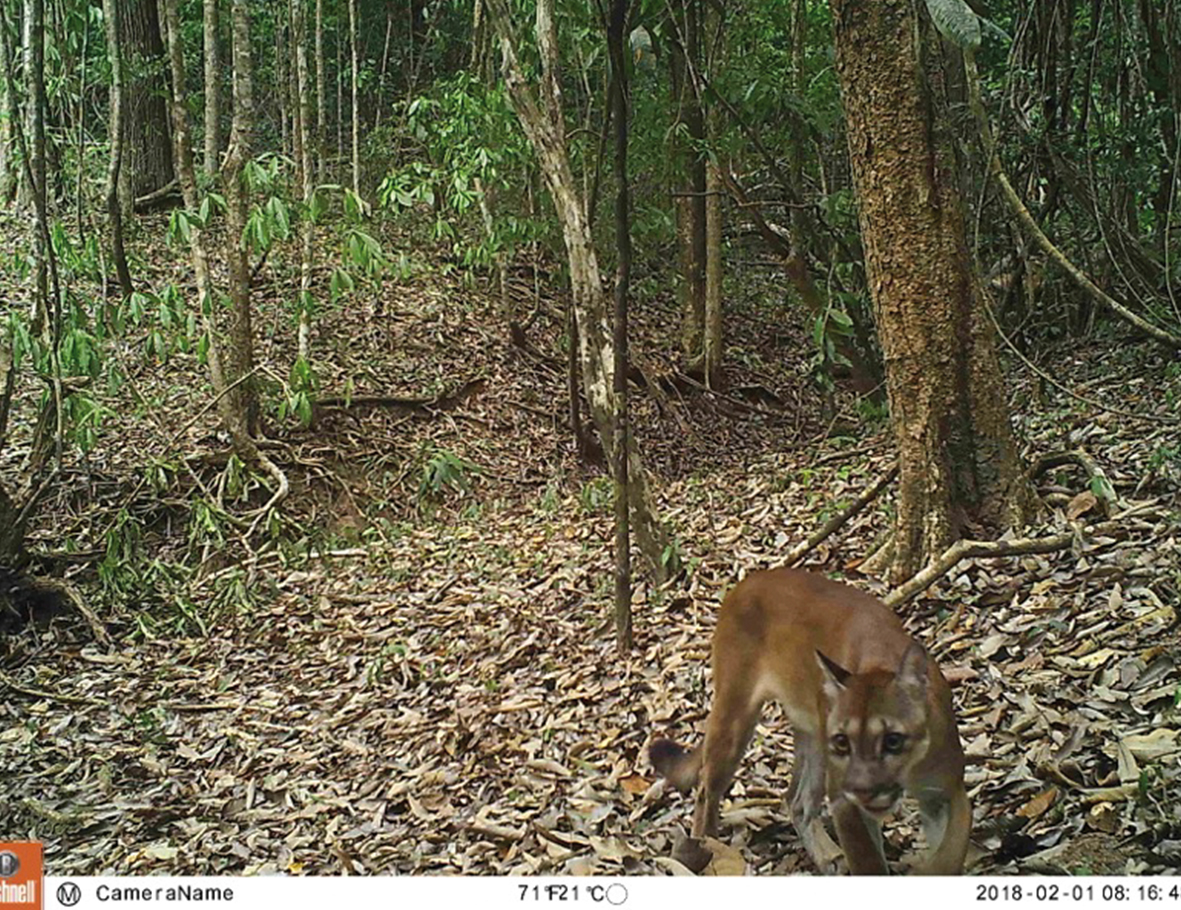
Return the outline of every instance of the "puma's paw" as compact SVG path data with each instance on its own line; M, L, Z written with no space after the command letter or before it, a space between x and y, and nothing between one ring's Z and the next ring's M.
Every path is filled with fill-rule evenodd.
M673 853L673 857L695 874L700 874L709 864L713 857L712 853L701 838L685 837L676 844Z
M830 837L822 821L818 818L810 820L801 836L806 849L821 875L838 875L841 870L841 862L844 858L844 853L840 846Z

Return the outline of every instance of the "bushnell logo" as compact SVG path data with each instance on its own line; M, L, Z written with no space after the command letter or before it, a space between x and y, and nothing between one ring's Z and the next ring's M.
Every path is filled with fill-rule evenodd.
M20 867L20 860L13 851L5 850L0 852L0 878L10 878L16 874Z

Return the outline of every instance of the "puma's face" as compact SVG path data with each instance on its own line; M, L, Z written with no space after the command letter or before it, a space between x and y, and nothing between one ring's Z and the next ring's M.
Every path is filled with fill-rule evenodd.
M830 795L840 794L872 816L879 817L888 813L900 798L911 769L925 754L928 746L926 684L926 655L916 646L907 652L897 673L879 670L853 675L820 655L825 675L827 775Z

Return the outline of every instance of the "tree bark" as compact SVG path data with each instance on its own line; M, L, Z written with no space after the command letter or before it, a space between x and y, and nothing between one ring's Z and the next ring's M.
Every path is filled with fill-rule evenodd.
M352 161L352 180L354 193L360 198L360 151L359 106L359 59L356 0L348 0L349 25L351 54L351 65Z
M317 178L320 183L325 182L326 168L325 162L326 152L326 95L325 60L323 42L323 0L316 0L315 27L316 94L317 112L316 126Z
M288 53L286 43L286 25L281 7L274 26L275 34L275 74L278 99L280 131L280 147L282 154L287 155L291 149L291 136L289 131L291 94L288 73Z
M111 236L112 252L121 292L125 300L134 292L125 253L122 220L122 210L119 202L118 191L123 155L123 91L122 54L118 39L118 25L119 9L115 0L103 0L103 11L105 22L109 64L111 69L110 104L110 151L106 190L106 202Z
M215 293L203 231L195 224L190 224L189 243L198 293L198 306L209 342L208 357L211 378L219 415L233 442L235 450L248 456L255 455L253 442L247 430L246 409L240 398L231 395L231 381L227 379L227 357L223 349L223 339L216 323ZM172 94L170 100L178 178L186 210L197 212L200 206L191 141L191 131L186 103L185 70L181 45L178 0L163 0L171 75Z
M44 76L44 0L24 0L24 72L26 87L26 140L29 144L31 187L27 177L21 181L21 187L28 186L27 200L37 213L45 213L47 206L46 180L47 176L45 119L47 104ZM33 245L33 296L31 314L31 328L38 333L48 328L47 252L43 232L36 231Z
M622 652L630 651L633 644L631 599L632 587L631 579L628 451L629 447L628 392L628 296L632 254L630 234L630 208L628 174L628 147L627 70L624 49L624 38L629 0L613 0L608 27L608 46L612 75L611 105L615 129L614 167L617 186L615 209L615 228L617 252L617 267L615 280L613 341L614 349L614 457L612 466L615 477L615 619L617 647Z
M579 359L585 395L609 464L615 461L614 349L598 261L585 215L585 209L566 153L564 120L557 66L558 52L552 0L538 0L536 29L542 64L536 96L526 83L517 56L511 16L504 0L489 0L487 7L499 36L510 100L537 157L557 213L567 251L573 307L578 329ZM646 474L635 440L631 437L628 448L629 504L637 540L653 575L659 581L678 566L666 565L668 534L656 515Z
M15 137L13 127L19 116L16 92L9 92L7 76L10 66L7 40L0 43L0 104L0 205L7 206L15 198L18 181L18 172Z
M221 147L220 108L220 72L218 39L219 33L219 0L203 0L204 77L204 172L211 176L217 174Z
M708 388L715 389L722 386L723 316L722 312L723 294L723 263L722 240L723 231L722 184L718 174L717 166L711 163L707 168L705 233L706 237L703 366L704 381Z
M305 0L290 0L292 39L296 48L297 118L296 145L299 155L299 170L302 183L301 190L304 207L301 216L301 265L298 338L298 355L306 362L310 356L310 297L313 242L313 226L311 216L311 206L314 182L311 155L311 140L309 130L311 110L307 53Z
M234 109L230 138L222 172L227 209L227 225L229 240L226 245L230 282L231 315L224 364L226 382L233 389L226 395L231 401L234 418L244 423L236 435L251 439L256 435L259 410L256 384L249 377L254 367L250 281L251 275L247 252L242 242L248 215L248 200L244 177L244 169L252 154L254 111L250 16L250 0L232 0L233 44L233 101Z
M700 45L699 0L679 0L671 5L673 45L670 57L672 82L677 112L673 133L674 152L678 177L674 201L681 276L682 344L688 372L699 372L703 366L706 284L706 168L701 149L705 139L705 126L697 75L701 64Z
M163 187L173 179L174 172L166 99L167 85L164 75L165 59L157 8L157 0L116 0L119 4L120 46L123 51L127 105L124 137L125 159L121 173L126 175L127 196L121 199L125 216L129 214L134 198L148 194Z
M919 23L911 0L831 0L837 43L837 59L868 274L884 356L891 417L899 453L899 489L890 575L897 581L910 576L971 529L996 531L1022 524L1033 506L1032 492L1023 476L1010 423L992 330L980 302L983 290L970 258L952 134L949 129L937 40L925 14Z

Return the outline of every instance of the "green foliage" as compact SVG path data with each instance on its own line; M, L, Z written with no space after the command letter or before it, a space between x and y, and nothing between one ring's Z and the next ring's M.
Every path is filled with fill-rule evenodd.
M318 384L314 369L304 358L298 356L290 372L286 397L279 404L279 420L284 420L290 415L295 415L303 428L310 426L313 415L313 407Z
M821 386L829 390L833 388L832 370L834 366L851 366L849 359L839 351L841 347L850 343L853 338L853 322L843 309L837 308L830 299L828 306L814 319L812 335L817 351L812 367L814 376Z
M600 476L591 479L584 484L579 494L579 502L583 512L587 514L604 513L612 507L614 499L614 487L612 479L608 476Z
M424 462L422 466L417 498L420 504L436 501L449 491L463 494L469 492L471 475L480 473L479 467L472 463L461 458L451 451L441 447L430 445L423 449Z
M962 0L926 0L926 6L940 34L962 49L974 50L981 45L981 30L980 21L975 12Z
M425 208L431 211L430 239L448 244L463 267L487 267L495 258L541 235L545 225L511 212L501 205L490 206L491 230L483 223L478 186L512 189L508 182L530 158L526 144L502 87L488 88L470 74L463 72L435 85L430 94L416 98L406 107L404 137L418 149L415 157L396 163L378 188L379 205L395 215Z

